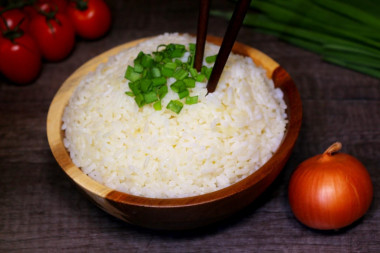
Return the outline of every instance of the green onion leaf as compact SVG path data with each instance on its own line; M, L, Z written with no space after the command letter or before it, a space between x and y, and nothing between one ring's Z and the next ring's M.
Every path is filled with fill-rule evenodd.
M164 86L162 86L158 89L158 93L159 99L162 99L168 92L168 88L165 84Z
M146 104L148 104L154 102L158 100L157 94L153 91L146 93L144 93L143 97L144 95L144 100Z
M198 75L198 73L196 69L194 68L190 68L189 71L192 77L196 78Z
M128 85L131 90L124 93L127 95L133 97L139 108L147 104L151 104L155 110L162 110L162 100L168 92L167 78L175 77L176 81L170 85L171 89L178 94L179 99L185 98L186 104L194 104L198 102L198 96L190 97L189 88L196 88L196 81L203 82L210 73L212 69L204 66L200 74L192 67L193 65L195 50L195 44L191 43L189 44L190 54L186 62L182 62L183 55L187 52L185 45L177 44L162 45L158 46L156 51L151 54L147 54L140 52L134 60L134 66L128 66L125 72L125 78L129 81ZM167 108L178 114L182 109L184 104L178 100L173 100L168 103ZM216 56L208 56L206 62L211 63L215 61Z
M139 64L135 64L134 67L134 71L138 73L142 73L144 69L144 68L141 64L137 63Z
M196 44L194 43L189 43L189 50L191 53L195 53L196 48Z
M137 104L140 109L145 103L144 100L144 96L141 94L139 94L135 96L135 101Z
M162 76L161 77L157 77L152 79L153 86L158 86L166 84L166 78Z
M153 104L153 108L157 111L161 110L162 109L161 100L158 101Z
M153 67L151 70L152 77L156 78L161 76L161 72L159 68L157 67Z
M153 59L150 55L144 54L142 58L141 65L144 67L151 67L153 63Z
M175 82L170 86L173 91L177 93L182 91L186 89L186 86L184 82L185 81L179 80Z
M190 105L198 103L198 96L190 96L186 97L185 103Z
M174 70L177 68L177 64L175 62L169 61L171 62L167 62L164 66L164 68L166 68Z
M135 96L138 96L136 95L141 94L140 82L139 80L135 82L129 82L129 87Z
M198 76L197 74L196 81L199 82L204 82L206 78L207 77L203 74L199 74Z
M189 88L193 88L195 87L195 83L196 83L195 79L191 78L187 78L183 79L183 81L184 82L186 87Z
M182 69L178 69L178 70L174 72L173 77L177 80L181 80L188 76L188 72L186 70Z
M126 91L125 94L129 96L133 97L136 95L134 93L130 91Z
M150 79L142 79L141 81L140 88L141 86L141 90L144 94L145 93L151 90L152 88L152 80Z
M211 55L213 56L209 56L205 58L205 61L210 64L215 62L216 60L217 55Z
M128 66L128 67L125 74L125 78L133 82L134 82L140 79L141 78L141 74L134 71L134 68L130 66Z
M189 96L189 90L185 89L186 90L183 90L179 92L178 93L179 99L181 99Z
M178 114L179 114L183 107L183 106L182 102L181 102L177 100L171 100L168 104L166 108Z
M163 69L162 67L161 73L163 76L168 77L172 77L174 73L174 70L169 68L164 67Z
M186 50L176 49L171 53L171 57L174 58L179 58L183 56L185 51Z
M212 71L212 67L209 68L205 66L202 66L201 71L202 75L203 73L207 78L208 79L209 79Z

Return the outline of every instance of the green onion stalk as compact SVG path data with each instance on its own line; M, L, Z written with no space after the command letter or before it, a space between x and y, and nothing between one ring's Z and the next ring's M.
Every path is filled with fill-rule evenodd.
M380 6L377 0L363 0L359 1L351 0L333 0L329 1L319 0L256 0L251 2L251 10L247 14L244 21L244 25L251 27L260 32L271 34L289 43L321 55L322 59L328 62L348 68L380 79ZM211 15L228 19L232 16L232 12L215 10L211 10Z

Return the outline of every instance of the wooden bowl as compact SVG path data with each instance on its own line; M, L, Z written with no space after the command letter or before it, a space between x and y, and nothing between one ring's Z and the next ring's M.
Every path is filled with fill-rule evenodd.
M63 143L64 133L61 129L63 112L75 88L83 77L90 71L94 71L99 64L107 61L108 57L116 54L124 49L132 47L146 39L140 39L122 45L112 49L90 60L74 72L63 84L55 96L50 106L47 118L47 133L49 145L56 160L71 180L98 206L105 211L118 218L129 223L149 228L170 230L179 229L189 229L213 223L230 215L249 204L263 192L274 180L280 172L288 159L299 133L302 119L302 107L300 97L294 82L285 70L276 62L262 52L240 43L236 43L232 52L251 57L256 64L266 69L268 77L272 78L276 87L280 87L284 93L284 98L287 105L287 113L289 121L283 141L274 156L258 170L246 178L226 188L210 193L192 197L165 199L148 198L131 195L114 190L95 181L85 174L77 167L73 163ZM220 46L222 38L209 36L207 40Z

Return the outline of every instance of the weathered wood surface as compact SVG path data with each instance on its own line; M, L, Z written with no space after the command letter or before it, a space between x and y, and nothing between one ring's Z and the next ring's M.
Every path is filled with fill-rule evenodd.
M46 116L49 105L54 95L63 82L75 69L94 56L125 42L166 32L183 32L196 33L197 1L142 1L108 1L113 13L113 28L106 37L96 41L78 41L75 50L69 58L59 63L46 63L39 79L32 84L25 86L14 86L0 76L0 252L205 252L237 251L263 252L380 252L380 199L378 193L380 189L380 81L355 72L322 62L317 55L289 45L267 35L261 35L245 27L241 29L237 40L264 52L281 64L292 76L301 94L304 116L300 135L292 155L283 171L273 184L260 199L231 218L217 224L201 229L183 232L157 232L131 226L116 219L96 207L71 184L52 156L46 138ZM337 139L343 143L343 151L353 155L363 162L368 169L374 184L374 199L371 207L365 217L350 227L338 232L321 232L308 229L296 221L292 214L287 201L287 185L292 171L304 159L321 152ZM209 34L223 36L227 23L211 16L209 24ZM211 8L231 8L231 3L223 0L212 1Z

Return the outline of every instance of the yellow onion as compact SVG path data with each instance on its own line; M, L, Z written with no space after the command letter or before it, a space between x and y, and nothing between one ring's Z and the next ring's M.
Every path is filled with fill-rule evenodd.
M309 227L322 230L340 229L349 225L363 216L369 208L373 197L373 186L368 172L361 162L352 156L344 153L337 153L342 147L341 143L337 142L332 145L322 154L317 155L306 160L299 165L292 175L290 180L288 192L290 206L295 216L300 222Z

